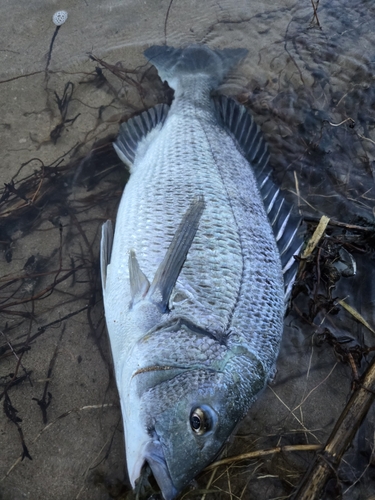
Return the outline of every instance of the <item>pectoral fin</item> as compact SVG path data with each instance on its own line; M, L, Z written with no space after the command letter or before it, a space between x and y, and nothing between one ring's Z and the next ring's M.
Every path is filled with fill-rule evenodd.
M203 195L194 199L185 214L173 238L165 256L158 269L149 290L148 294L151 300L157 304L163 312L167 312L170 296L175 285L195 236L199 225L199 222L205 206Z
M185 213L179 226L171 242L164 258L157 270L151 285L139 266L134 250L131 250L129 257L129 274L132 300L132 304L146 298L155 304L163 313L168 311L168 305L171 294L182 268L197 231L200 219L204 209L205 204L202 196L194 199Z
M147 278L140 268L139 264L136 257L135 251L131 249L129 257L129 274L131 293L132 299L132 303L137 302L145 297L149 289L150 284Z

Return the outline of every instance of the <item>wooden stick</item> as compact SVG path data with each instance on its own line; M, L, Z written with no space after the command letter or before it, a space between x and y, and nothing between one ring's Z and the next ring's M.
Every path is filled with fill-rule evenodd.
M355 435L375 398L375 359L368 369L355 390L337 422L322 452L317 454L315 459L311 465L297 489L293 495L291 500L315 500L320 499L325 485L329 478L336 474L337 469L345 452L350 446Z
M302 259L306 258L311 255L311 254L323 236L326 228L330 220L327 216L323 215L320 220L318 225L315 230L304 251L302 255Z

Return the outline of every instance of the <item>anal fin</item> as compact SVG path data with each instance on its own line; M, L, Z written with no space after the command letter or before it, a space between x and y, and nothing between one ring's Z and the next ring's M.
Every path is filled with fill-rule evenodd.
M108 264L109 266L111 256L113 239L113 229L112 222L109 220L103 224L102 229L102 235L100 247L100 256L101 278L103 290L105 290L106 283L107 269Z
M133 164L138 144L148 133L158 125L162 125L166 118L170 107L166 104L159 104L132 118L125 122L120 126L120 130L117 139L113 144L115 150L120 159L129 167Z

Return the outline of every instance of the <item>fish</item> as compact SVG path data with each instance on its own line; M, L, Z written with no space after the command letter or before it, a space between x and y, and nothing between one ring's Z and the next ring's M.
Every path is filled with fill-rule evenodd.
M122 124L113 148L131 173L119 205L114 231L111 220L103 224L101 244L101 273L105 314L123 420L127 466L130 482L134 488L145 466L149 466L165 500L173 500L219 453L273 373L282 335L285 306L297 270L295 256L303 243L298 235L299 219L272 180L268 148L259 127L246 109L230 97L212 95L229 72L246 57L246 49L212 49L204 45L192 45L185 48L153 46L144 51L145 56L174 91L172 105L158 104Z

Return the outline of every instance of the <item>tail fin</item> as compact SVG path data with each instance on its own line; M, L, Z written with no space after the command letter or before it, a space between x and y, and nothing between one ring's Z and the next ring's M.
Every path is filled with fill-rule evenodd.
M175 88L178 80L189 74L205 75L211 78L211 88L217 87L231 68L235 66L239 61L245 57L248 51L245 49L233 49L213 50L203 45L191 45L184 49L177 49L167 46L152 46L143 53L146 57L157 69L160 77L163 81L167 81L171 88Z

